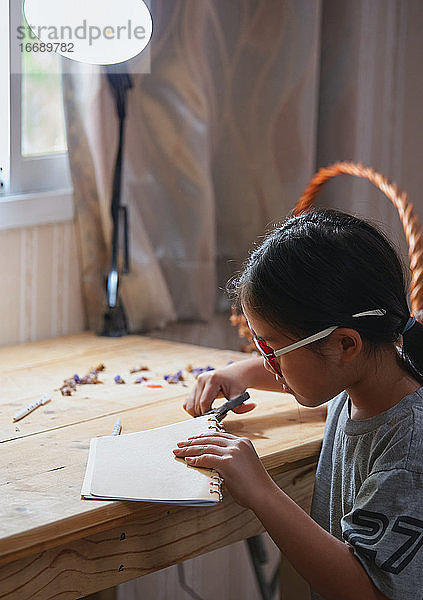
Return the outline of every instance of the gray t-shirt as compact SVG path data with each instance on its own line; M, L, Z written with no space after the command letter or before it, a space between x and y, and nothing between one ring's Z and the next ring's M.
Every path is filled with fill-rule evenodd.
M423 489L423 387L405 397L395 406L384 412L365 420L351 420L349 416L349 398L345 392L330 401L323 443L318 465L311 514L315 521L337 538L351 545L355 555L359 559L377 588L391 600L423 600ZM312 598L317 600L321 597L313 593Z

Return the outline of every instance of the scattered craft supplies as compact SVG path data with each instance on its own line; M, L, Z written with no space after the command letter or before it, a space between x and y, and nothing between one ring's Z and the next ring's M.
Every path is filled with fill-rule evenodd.
M51 401L51 395L45 394L40 398L36 401L22 409L17 413L13 417L13 423L21 419L29 414L34 410L39 407L44 405Z
M130 374L134 374L143 371L148 371L150 370L148 366L142 365L144 366L139 366L131 368L129 371Z
M204 372L215 370L215 368L209 365L210 366L202 367L193 367L191 371L195 378L199 377L197 376Z
M112 432L112 436L115 436L120 435L122 428L121 420L119 417L115 422L113 426Z
M215 370L215 368L211 366L203 367L194 367L189 363L185 368L186 372L192 374L197 379L198 375L204 372ZM164 378L165 381L170 384L173 384L185 381L182 370L178 370L175 374L171 375L165 375Z
M65 379L59 390L63 396L70 396L76 391L78 386L83 385L92 385L105 383L99 379L98 375L106 369L104 363L100 363L94 368L90 369L88 373L81 377L77 374L69 378ZM37 401L21 410L13 418L14 422L22 418L31 412L36 408L51 400L51 395L45 395ZM187 387L185 383L186 379L183 374L183 370L178 370L176 373L164 375L163 379L169 384L174 384L181 383L183 387ZM199 374L209 371L214 370L213 366L199 367L193 367L190 363L184 368L187 373L197 378ZM145 384L145 387L156 389L163 388L163 384L149 382L150 378L143 376L139 376L132 382L135 384ZM145 371L151 371L147 365L141 365L129 369L129 374L134 374ZM126 383L122 376L119 374L114 377L115 384L124 384Z
M183 459L176 458L172 451L176 447L178 442L189 437L223 429L217 419L212 415L205 415L174 424L129 434L97 437L91 440L86 471L80 495L85 499L104 500L127 500L162 503L189 506L214 506L222 499L221 485L223 481L215 471L188 466Z
M164 380L171 384L180 383L178 382L184 381L184 376L183 378L182 370L178 370L176 374L170 375L166 375L164 376Z
M92 369L85 375L81 378L78 374L74 374L71 378L65 379L62 385L59 389L63 396L71 396L74 391L76 391L77 385L96 384L104 383L98 379L98 373L105 370L105 366L103 363L99 363L96 367Z
M77 374L72 377L65 380L59 389L63 396L70 396L77 390L77 386L87 384L95 384L104 383L98 379L98 373L104 371L106 367L102 362L95 368L90 370L85 376L81 377ZM177 373L164 375L163 379L169 384L175 384L180 383L186 388L185 379L183 374L183 370L178 370ZM197 378L199 374L209 371L214 370L213 366L199 367L194 367L189 363L185 369L187 373ZM159 388L164 387L160 384L156 383L147 383L150 378L143 376L137 378L132 382L135 384L146 384L146 387L153 388ZM147 365L140 365L129 369L129 374L134 374L151 370ZM119 374L114 377L115 384L126 384L125 379Z

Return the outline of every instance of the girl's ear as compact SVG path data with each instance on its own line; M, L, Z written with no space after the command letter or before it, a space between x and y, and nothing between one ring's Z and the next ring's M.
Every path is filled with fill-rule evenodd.
M337 346L341 354L341 359L345 362L349 362L355 359L361 352L363 345L362 339L360 335L356 330L348 328L337 328L333 334L336 340Z

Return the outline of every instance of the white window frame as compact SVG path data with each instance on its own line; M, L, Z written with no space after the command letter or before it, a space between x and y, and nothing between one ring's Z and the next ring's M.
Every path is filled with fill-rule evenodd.
M21 106L21 75L11 74L10 57L11 27L18 23L21 6L21 0L0 0L0 129L1 133L0 142L0 229L35 226L48 223L72 220L74 215L73 196L67 152L27 157L22 155L21 138L21 125L22 121Z

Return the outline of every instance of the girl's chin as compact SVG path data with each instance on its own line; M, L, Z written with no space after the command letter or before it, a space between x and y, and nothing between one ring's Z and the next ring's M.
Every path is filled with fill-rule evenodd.
M294 394L294 392L286 383L282 377L276 376L277 381L279 382L282 388L283 392L290 394Z

